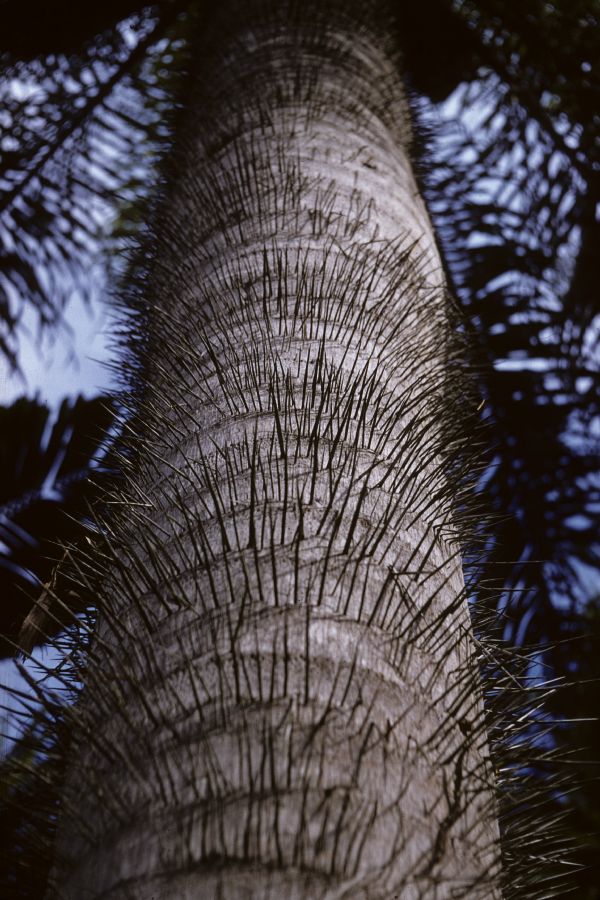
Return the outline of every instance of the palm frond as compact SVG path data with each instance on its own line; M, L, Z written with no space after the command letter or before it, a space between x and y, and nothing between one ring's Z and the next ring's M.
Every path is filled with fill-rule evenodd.
M104 461L114 414L107 398L99 398L63 402L54 421L50 409L38 401L22 398L9 407L0 408L0 596L0 656L12 655L22 633L23 626L43 593L43 585L49 583L54 569L64 553L64 546L83 538L88 522L88 507L108 473ZM65 617L60 610L50 610L44 606L30 631L29 649L57 630ZM85 599L73 596L74 612L85 604Z
M166 3L137 12L72 52L52 52L30 59L6 60L2 74L0 136L0 352L17 368L19 327L58 326L63 307L75 292L87 298L94 292L87 273L111 234L112 225L118 213L144 196L153 159L164 132L167 60L176 52L176 42L164 36L180 10L176 3ZM132 2L111 9L128 14ZM98 18L108 21L110 9Z
M454 90L449 104L435 109L428 101L420 100L421 117L434 136L424 180L430 208L444 251L451 282L473 332L481 391L485 399L483 414L495 446L494 459L483 480L490 508L497 517L483 579L496 578L506 619L506 634L511 640L552 640L561 637L561 613L582 608L594 589L588 576L600 563L599 431L600 395L598 342L600 265L592 247L597 245L598 227L594 217L598 181L597 162L591 153L598 119L590 111L586 92L581 100L571 81L561 82L552 58L547 80L555 93L549 98L535 92L545 76L543 40L549 57L556 38L553 21L527 44L532 17L524 16L525 32L507 31L498 10L513 22L507 4L489 2L474 9L463 2L454 5L480 37L480 69L477 75ZM587 55L575 25L569 30L572 56Z

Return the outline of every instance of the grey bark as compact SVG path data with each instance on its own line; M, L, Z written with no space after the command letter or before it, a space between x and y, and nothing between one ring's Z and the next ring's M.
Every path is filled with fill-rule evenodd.
M131 898L492 898L498 896L498 837L473 638L465 598L448 461L452 420L462 415L448 376L451 347L449 310L431 226L408 160L412 130L398 67L379 5L224 3L200 28L187 113L179 129L169 192L157 224L152 259L137 287L137 303L149 311L150 332L144 335L147 391L136 427L141 436L121 514L110 535L97 633L76 723L73 770L63 807L56 894L73 900Z

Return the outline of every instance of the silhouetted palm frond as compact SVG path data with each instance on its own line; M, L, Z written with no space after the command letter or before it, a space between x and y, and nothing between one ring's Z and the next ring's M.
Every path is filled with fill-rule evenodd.
M7 408L0 408L0 649L2 657L14 653L16 644L27 643L27 650L55 632L65 620L64 612L56 608L50 595L43 601L44 585L51 581L53 572L64 553L63 546L81 539L85 535L89 506L107 472L103 460L109 440L107 436L114 419L110 404L105 398L65 400L54 420L49 408L34 400L22 398ZM86 605L86 598L73 597L73 612Z
M114 223L119 213L138 202L145 194L151 162L164 133L166 74L177 45L164 35L179 10L176 3L164 3L135 12L136 3L128 2L100 5L96 17L78 16L76 10L61 3L38 4L36 24L29 36L17 11L11 8L3 47L26 56L23 60L6 55L2 73L0 131L0 350L15 368L18 364L18 326L58 325L64 305L75 291L87 298L95 288L88 275L109 235L115 240ZM99 36L89 30L93 25L105 28ZM95 38L78 46L83 38Z
M494 577L501 588L507 637L520 640L559 640L564 610L579 611L594 591L592 575L599 563L600 503L598 465L600 446L600 355L598 351L600 261L596 252L600 230L595 218L599 178L596 147L600 120L590 98L599 94L599 84L588 71L599 10L594 3L556 4L550 9L530 0L516 18L509 3L454 4L459 21L479 42L473 59L478 71L454 90L449 104L436 109L420 100L421 116L433 135L424 180L429 204L444 251L451 282L474 334L480 383L486 402L483 414L496 450L492 464L482 482L496 521L483 579Z

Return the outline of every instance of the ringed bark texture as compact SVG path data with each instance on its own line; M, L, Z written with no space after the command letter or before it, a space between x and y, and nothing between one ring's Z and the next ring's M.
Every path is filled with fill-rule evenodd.
M142 336L146 393L136 427L140 436L123 507L108 541L99 626L76 723L73 773L65 799L56 894L74 900L132 898L403 898L497 898L498 838L475 656L452 509L456 474L450 471L460 400L450 381L450 317L432 230L409 163L410 123L398 67L379 3L223 1L202 25L194 55L194 76L145 275L136 288L136 303L146 311L149 331Z

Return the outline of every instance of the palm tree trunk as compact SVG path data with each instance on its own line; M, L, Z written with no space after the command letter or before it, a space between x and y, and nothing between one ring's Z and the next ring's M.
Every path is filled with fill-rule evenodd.
M408 161L412 129L387 23L378 3L225 1L200 28L186 113L179 126L167 193L134 297L148 328L134 336L145 354L145 398L135 427L141 436L123 509L110 537L97 634L76 725L73 774L64 802L56 894L70 898L392 898L497 898L498 839L475 657L452 510L451 427L462 414L449 381L450 319L434 237Z

